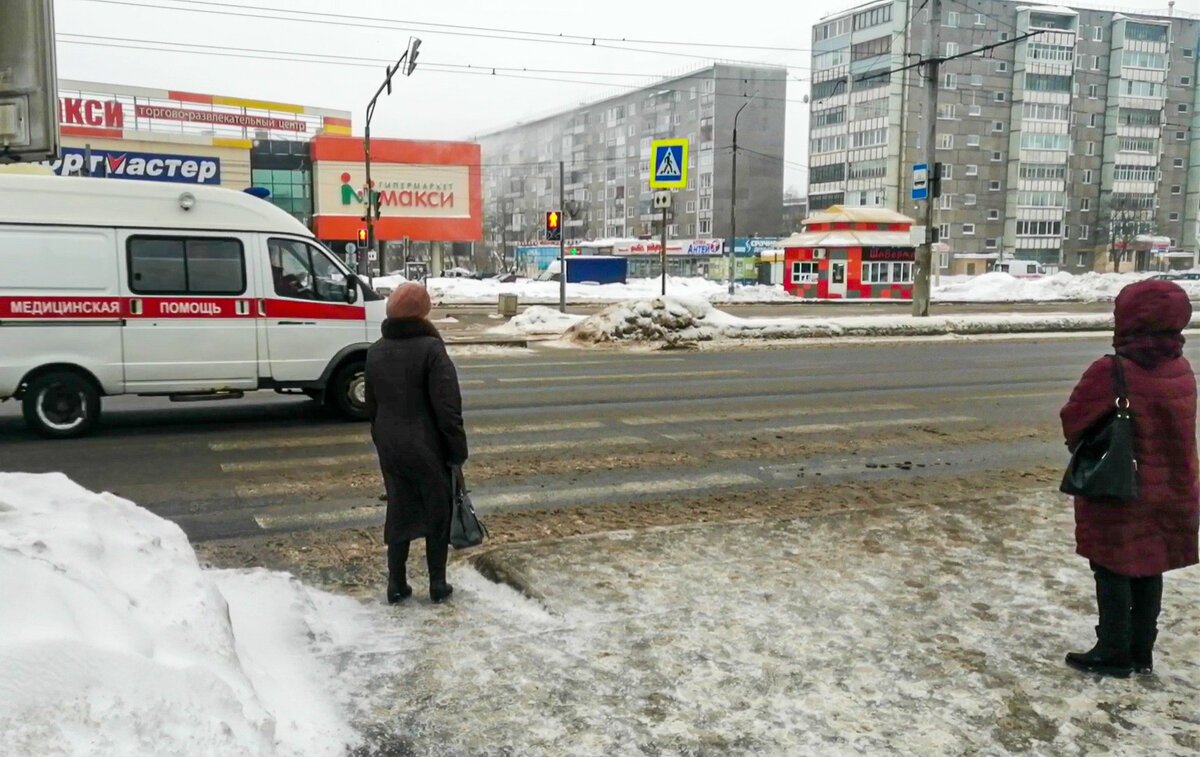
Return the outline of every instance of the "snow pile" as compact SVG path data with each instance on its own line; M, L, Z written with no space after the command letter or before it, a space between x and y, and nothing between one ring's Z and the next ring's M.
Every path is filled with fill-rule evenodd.
M82 755L342 755L356 739L328 687L334 676L315 655L333 642L335 633L323 618L351 617L355 602L309 592L288 575L261 571L202 571L184 533L176 526L115 495L90 493L61 475L0 474L0 632L0 737L5 755L77 754Z
M502 334L533 335L560 335L572 326L584 319L584 315L567 314L546 306L534 305L502 325L489 329L489 333Z
M386 276L375 277L370 280L372 287L379 293L385 295L403 284L409 282L407 278L400 274L394 274Z
M659 297L619 303L581 321L565 333L575 341L585 343L620 342L688 342L724 339L787 339L833 337L935 336L953 334L1021 333L1106 330L1112 327L1112 316L1100 314L1013 314L916 317L906 316L860 316L825 318L740 318L719 310L704 300Z
M433 278L427 281L431 295L445 303L495 303L500 294L516 294L521 303L554 304L560 299L560 284L555 281L539 281L523 278L511 283L503 283L495 279L476 280L465 278ZM760 302L791 301L795 299L780 286L760 285L737 285L733 297L728 296L728 284L699 277L668 277L668 292L670 296L698 298L718 302ZM631 279L625 284L585 284L567 283L566 294L568 302L610 302L652 297L661 294L661 278Z
M948 302L1111 301L1126 286L1154 275L1150 273L1087 273L1078 275L1062 272L1050 276L1034 278L1019 278L1000 271L973 277L944 277L942 285L935 288L932 296L935 301ZM1178 281L1193 296L1200 296L1200 281Z

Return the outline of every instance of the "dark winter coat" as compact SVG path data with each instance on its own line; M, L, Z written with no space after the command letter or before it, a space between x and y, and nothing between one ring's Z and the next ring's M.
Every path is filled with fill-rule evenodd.
M405 541L448 533L452 498L451 466L465 463L468 453L457 372L435 327L424 319L387 319L382 326L383 337L368 349L365 373L367 410L387 494L385 541Z
M1200 486L1198 482L1196 433L1197 385L1190 363L1182 356L1183 330L1191 319L1191 306L1185 291L1171 282L1149 280L1123 288L1115 303L1115 351L1122 359L1134 422L1136 455L1139 463L1139 498L1132 502L1093 501L1079 496L1075 500L1077 553L1117 573L1128 576L1149 576L1196 564L1200 526ZM1067 445L1071 446L1114 409L1115 391L1111 358L1104 357L1089 366L1060 413Z

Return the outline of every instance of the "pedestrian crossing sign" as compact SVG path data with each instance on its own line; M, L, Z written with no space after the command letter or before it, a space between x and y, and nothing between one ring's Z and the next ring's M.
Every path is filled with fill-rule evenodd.
M652 141L652 151L650 189L686 189L687 179L688 139L667 139Z

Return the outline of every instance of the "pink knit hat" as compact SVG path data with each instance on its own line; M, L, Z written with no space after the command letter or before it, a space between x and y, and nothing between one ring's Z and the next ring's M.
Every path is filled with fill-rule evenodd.
M402 285L391 292L387 298L386 309L387 318L404 319L426 319L430 313L433 306L428 292L423 285L410 282Z

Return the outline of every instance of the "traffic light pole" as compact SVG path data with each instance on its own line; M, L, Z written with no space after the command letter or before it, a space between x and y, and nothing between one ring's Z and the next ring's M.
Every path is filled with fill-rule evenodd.
M929 21L931 25L932 55L925 63L926 106L924 115L926 131L924 141L927 170L927 196L924 210L925 238L916 253L915 277L912 304L912 315L916 317L928 317L931 292L931 274L933 259L936 181L933 174L941 169L936 164L936 143L937 105L939 83L938 79L941 50L940 43L941 0L932 0Z
M560 159L559 166L559 180L560 196L559 211L560 215L559 228L559 235L560 299L559 306L560 312L566 313L566 284L567 276L565 258L565 235L563 230L562 215L565 205L565 164Z

